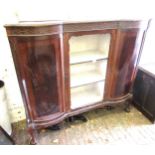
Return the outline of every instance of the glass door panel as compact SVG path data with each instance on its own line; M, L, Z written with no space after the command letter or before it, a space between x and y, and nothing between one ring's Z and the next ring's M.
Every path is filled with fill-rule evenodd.
M106 72L108 57L110 41L110 34L96 34L94 35L93 35L72 36L69 41L70 57L70 78L71 100L71 108L73 109L92 104L103 101L104 91L104 87Z

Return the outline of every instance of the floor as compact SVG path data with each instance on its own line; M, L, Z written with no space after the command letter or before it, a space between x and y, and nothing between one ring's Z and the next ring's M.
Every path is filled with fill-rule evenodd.
M125 112L121 106L118 106L111 110L103 109L99 109L89 112L83 114L89 120L86 122L76 121L72 123L69 123L65 121L61 123L61 130L56 131L52 131L48 129L44 129L38 132L38 144L43 145L74 145L107 144L151 144L155 143L155 125L150 122L145 116L134 107L132 105L130 113ZM17 144L25 145L23 144L29 144L29 138L26 132L25 127L25 121L21 122L13 125L15 133L14 138Z

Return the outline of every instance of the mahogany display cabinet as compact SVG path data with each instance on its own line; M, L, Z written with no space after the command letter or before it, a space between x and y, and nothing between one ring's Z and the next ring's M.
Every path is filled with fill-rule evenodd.
M53 21L49 22L22 22L17 24L5 25L12 52L21 91L25 107L29 132L32 138L32 143L36 143L36 138L34 135L35 130L47 127L58 123L68 117L76 115L97 108L103 107L109 105L115 105L119 103L127 103L126 101L130 100L132 96L130 92L135 75L138 62L142 48L143 42L147 29L148 21L129 21L106 21L84 22L57 22Z

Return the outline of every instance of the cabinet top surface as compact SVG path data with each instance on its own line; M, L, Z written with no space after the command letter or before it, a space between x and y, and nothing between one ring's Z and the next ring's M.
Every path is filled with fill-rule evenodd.
M44 21L21 21L17 23L6 24L3 26L8 27L39 27L44 26L59 25L77 24L84 23L82 24L95 23L123 23L126 22L124 23L128 22L126 23L131 22L141 22L145 20L106 20L90 21L91 20L87 21L88 20L79 21L75 20L77 21L70 20L70 21L52 20L46 20Z
M148 21L146 20L122 20L96 21L56 21L52 20L54 21L30 21L32 22L25 21L14 24L11 24L5 25L7 31L7 35L10 36L35 36L48 35L64 33L88 31L102 30L119 29L128 29L137 28L146 29L147 27Z

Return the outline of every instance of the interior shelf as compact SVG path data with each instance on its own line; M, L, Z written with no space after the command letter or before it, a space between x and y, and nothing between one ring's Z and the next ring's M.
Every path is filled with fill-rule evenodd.
M78 86L87 84L96 82L105 80L106 70L107 62L105 59L104 61L100 61L93 63L88 63L75 65L71 66L71 82L70 86L72 87L76 87Z
M108 56L110 44L110 40L111 36L107 33L108 34L95 34L89 35L71 36L71 37L69 41L70 63L70 80L71 102L71 109L73 109L93 104L99 102L103 101L104 89L104 81L105 81Z
M70 53L70 64L74 64L83 62L92 61L96 61L101 59L105 59L108 58L109 49L110 41L110 34L95 34L93 35L88 35L76 36L72 36L69 41Z
M74 109L85 106L99 102L101 102L103 100L104 88L104 82L97 82L99 83L92 84L85 86L78 87L76 88L72 88L71 91L71 109Z
M70 63L70 64L74 64L79 63L91 61L95 62L95 61L103 59L107 59L108 57L109 56L105 53L95 50L90 50L86 51L74 52L71 52Z

